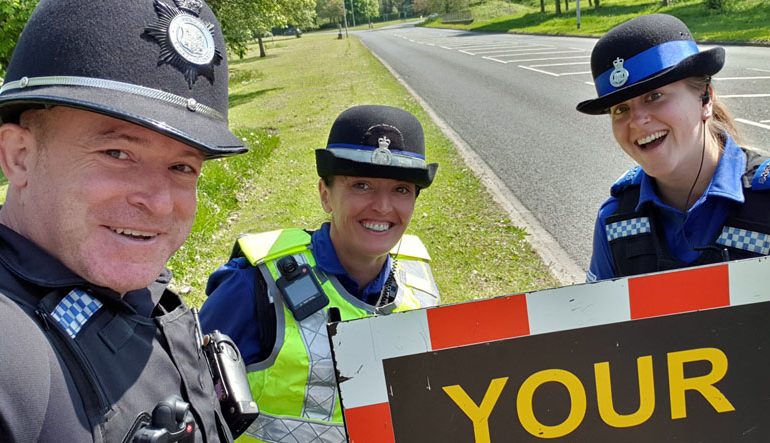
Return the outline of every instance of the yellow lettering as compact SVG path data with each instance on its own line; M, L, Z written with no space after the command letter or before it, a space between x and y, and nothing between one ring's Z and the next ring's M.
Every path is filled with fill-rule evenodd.
M635 426L645 422L652 416L655 406L655 399L652 356L644 356L637 359L639 391L640 395L639 408L633 413L625 415L618 414L614 407L613 402L609 362L595 363L595 373L598 407L600 415L604 422L613 427L621 428Z
M517 408L520 422L526 431L539 438L557 438L569 434L581 424L586 412L586 395L584 387L578 378L570 372L558 369L550 369L534 373L523 382L517 396ZM570 398L570 411L567 418L560 424L553 426L544 425L535 417L532 400L534 393L538 387L547 382L558 382L567 388Z
M713 385L724 377L728 368L728 361L724 352L716 348L702 348L668 353L668 366L671 413L672 419L687 418L685 391L690 390L698 391L711 405L719 413L734 411L735 409L728 399ZM703 376L686 379L684 375L684 364L703 360L711 362L712 369L709 373Z
M488 421L490 415L503 389L507 382L508 377L492 379L479 407L468 395L460 385L456 385L446 386L442 388L446 393L470 419L473 424L474 434L476 443L490 443L490 437Z

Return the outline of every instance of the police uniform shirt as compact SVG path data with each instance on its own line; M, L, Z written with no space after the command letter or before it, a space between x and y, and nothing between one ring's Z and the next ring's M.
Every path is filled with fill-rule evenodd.
M0 441L7 442L52 441L92 441L92 435L82 405L82 400L69 372L61 369L64 363L41 332L39 325L13 301L4 296L0 296L0 322L4 336L0 343L0 354L3 360L3 371L0 375ZM92 286L36 245L3 225L0 225L0 293L11 294L26 291L43 294L60 287L87 287ZM160 296L160 292L151 295L149 290L141 290L132 295L134 306L119 300L114 292L115 303L123 305L125 309L151 312Z
M231 260L213 273L209 279L206 291L208 297L200 312L200 322L205 333L217 329L231 337L239 348L247 365L260 361L268 355L271 349L262 349L260 331L265 326L274 330L276 326L274 321L269 325L257 325L257 297L267 298L267 294L257 286L258 269L250 264L246 258L240 257ZM348 292L368 304L375 304L389 275L392 264L392 260L389 255L377 278L362 288L349 276L340 262L330 238L330 223L325 223L311 235L311 246L317 269L329 275L334 275Z
M644 204L650 203L657 207L656 220L658 226L663 228L666 244L673 257L684 263L692 263L703 253L693 248L711 245L723 226L729 212L735 203L742 204L744 200L741 178L745 172L746 164L746 155L728 135L724 149L711 181L703 194L688 211L683 212L664 203L657 194L654 179L642 171L638 209ZM615 270L606 231L606 218L614 214L618 207L618 199L611 196L601 207L595 224L592 259L587 274L587 282L615 278Z
M171 274L166 272L148 288L130 292L121 297L112 290L94 286L68 269L63 264L30 241L0 224L0 323L3 333L0 349L4 369L0 375L0 442L23 442L94 441L85 405L98 400L85 395L73 378L82 368L55 349L64 347L61 334L72 333L73 324L77 322L77 346L73 344L90 364L92 373L101 383L95 383L93 378L87 383L96 389L101 388L103 406L109 408L100 425L103 439L119 441L129 430L131 424L141 412L150 412L156 403L172 393L187 399L194 395L191 408L199 421L201 417L207 424L208 441L216 441L211 435L217 433L214 414L219 412L207 367L194 358L194 339L174 329L181 326L182 309L172 306L179 299L169 292L169 308L175 311L167 316L160 301ZM55 318L55 310L43 316L45 296L74 293L76 288L101 304L91 316L84 310L66 320ZM202 380L202 388L186 389L183 385L180 370L186 379ZM195 434L203 431L198 421ZM153 314L160 317L146 318Z

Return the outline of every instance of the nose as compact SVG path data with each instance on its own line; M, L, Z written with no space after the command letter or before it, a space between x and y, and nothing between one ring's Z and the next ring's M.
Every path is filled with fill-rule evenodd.
M128 198L129 203L145 212L155 215L168 215L173 211L174 205L173 187L169 180L161 174L143 174L139 177L136 177L130 191Z
M390 194L387 192L377 192L375 196L375 200L373 204L373 209L381 213L387 213L391 211L393 207Z
M641 104L637 104L639 105L632 106L629 111L631 115L631 124L638 126L642 126L647 123L650 119L650 115L649 111L645 105Z

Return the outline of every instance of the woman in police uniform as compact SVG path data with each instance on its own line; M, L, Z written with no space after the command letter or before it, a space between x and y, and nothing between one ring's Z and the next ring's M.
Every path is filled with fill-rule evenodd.
M770 253L770 204L767 181L763 178L770 166L766 159L740 147L734 121L723 104L717 98L710 78L724 66L724 49L719 47L700 52L685 24L670 15L654 14L636 18L614 28L598 41L592 52L591 65L598 98L579 103L576 110L589 114L609 114L614 135L619 145L638 165L627 172L612 186L610 198L600 208L595 227L593 254L587 277L591 281L763 255Z
M330 215L330 221L313 232L295 228L243 236L238 240L231 261L211 275L207 289L208 298L200 313L204 331L218 329L230 335L242 351L249 373L250 386L260 409L260 416L239 441L294 441L345 442L345 433L326 331L329 315L344 320L435 305L440 301L429 265L427 251L418 238L404 233L413 213L417 194L432 183L438 164L426 164L423 130L415 116L400 109L383 106L357 106L342 112L332 126L326 148L315 150L322 208Z

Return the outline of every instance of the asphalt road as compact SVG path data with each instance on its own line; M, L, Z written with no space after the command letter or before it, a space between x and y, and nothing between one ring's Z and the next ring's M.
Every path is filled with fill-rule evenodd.
M577 102L596 97L590 73L590 53L596 39L477 33L411 27L411 25L356 33L368 48L390 66L462 139L489 167L501 185L509 190L551 235L578 267L586 269L590 260L594 221L599 206L607 198L610 185L633 164L620 150L612 137L609 118L605 116L586 116L574 110ZM770 151L770 48L729 46L727 50L727 65L715 78L715 88L738 120L747 145Z

